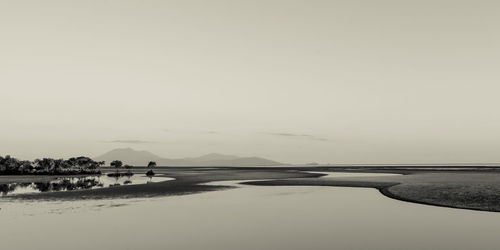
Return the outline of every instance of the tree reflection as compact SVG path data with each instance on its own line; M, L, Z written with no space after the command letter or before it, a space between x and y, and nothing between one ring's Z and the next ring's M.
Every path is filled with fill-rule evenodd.
M43 192L58 191L65 191L78 190L91 189L95 187L102 187L105 185L97 178L63 178L55 181L51 181L24 183L0 184L0 194L5 195L13 192L19 188L29 188L35 191Z
M6 195L10 192L14 191L16 187L15 185L11 184L0 184L0 192L2 195Z
M0 184L0 196L31 193L44 192L70 191L75 190L84 190L98 188L104 188L125 185L129 185L133 183L138 184L144 184L152 181L153 175L143 176L129 178L124 176L120 177L118 176L108 177L104 176L68 177L63 177L49 181L42 181L28 182L4 184Z

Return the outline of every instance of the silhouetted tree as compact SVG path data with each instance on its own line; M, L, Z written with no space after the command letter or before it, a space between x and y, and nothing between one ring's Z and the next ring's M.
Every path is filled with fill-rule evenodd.
M36 159L34 162L36 166L35 169L36 169L42 173L48 173L52 172L55 165L54 160L50 158L45 158L41 159Z
M149 168L153 168L157 166L156 162L155 161L151 161L149 162L147 167Z
M20 161L18 171L22 174L28 174L32 173L32 172L34 168L32 165L33 164L29 161Z
M51 173L60 173L64 167L65 165L65 161L63 159L60 159L52 161L54 162L53 172Z
M118 169L123 165L122 161L119 160L115 160L111 162L110 165L111 166L116 168L116 172L118 175Z
M146 177L147 175L150 179L150 181L155 174L153 170L152 169L152 168L156 167L157 164L155 163L157 162L151 161L149 162L147 167L150 168L150 170L146 172Z
M6 168L4 164L5 158L4 159L1 155L0 158L0 173L2 173L6 172ZM0 191L1 193L1 189Z

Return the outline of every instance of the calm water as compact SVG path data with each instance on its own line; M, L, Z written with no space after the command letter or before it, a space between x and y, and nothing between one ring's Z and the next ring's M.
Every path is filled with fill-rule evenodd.
M111 200L76 202L0 203L0 237L5 240L0 240L0 249L107 249L301 249L447 249L499 249L500 213L492 213L435 207L402 202L384 197L375 189L332 187L276 187L242 186L242 188L182 196L176 196L151 199ZM235 182L220 182L216 184L232 184Z
M326 174L326 175L319 178L325 178L352 177L381 177L388 176L386 177L393 176L399 176L402 174L386 173L361 173L355 172L357 173L349 172L318 172L308 171L309 173L313 173Z
M144 184L148 182L158 182L172 180L175 178L165 177L149 177L145 175L136 175L131 176L111 177L104 175L100 176L78 177L62 177L52 181L34 182L29 182L5 184L0 184L0 196L7 196L19 194L47 192L65 191L89 189L104 188L117 185L125 185Z

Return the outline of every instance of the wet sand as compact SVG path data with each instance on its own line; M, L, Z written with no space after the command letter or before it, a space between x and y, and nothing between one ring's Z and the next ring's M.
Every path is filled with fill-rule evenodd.
M315 186L333 186L354 187L373 188L377 189L385 196L403 201L411 202L429 205L475 210L500 212L500 172L494 168L482 168L462 170L453 170L449 171L441 170L422 169L418 170L413 169L409 170L404 168L387 170L386 168L362 168L345 170L349 172L398 173L403 174L398 176L364 177L334 178L317 178L258 181L246 182L245 184L255 185L276 186L298 185ZM341 169L334 169L338 171Z
M156 177L172 177L176 180L135 185L124 185L98 189L39 193L21 194L3 197L2 199L55 200L94 199L125 198L133 198L150 197L174 195L181 195L232 188L231 186L203 185L205 183L214 181L247 180L282 179L287 178L309 178L321 176L320 174L312 174L295 170L269 169L265 170L251 169L211 169L187 168L155 168ZM36 181L42 179L38 176L12 176L13 182L20 180L27 181ZM144 174L147 170L143 169L132 169L132 172ZM10 177L3 176L4 180Z
M186 167L178 168L159 167L155 169L157 176L172 177L176 180L136 185L124 185L101 189L25 194L5 197L1 199L59 199L63 200L80 199L126 198L180 195L234 188L227 186L204 185L204 183L216 181L247 180L254 180L244 183L250 185L281 186L333 186L375 188L388 197L404 201L440 206L487 211L500 211L500 171L493 167L469 167L461 169L446 170L427 167L418 168L413 167L323 167L237 168L190 168ZM324 174L310 173L306 171L324 171L390 173L403 174L398 176L356 177L322 177ZM51 176L0 176L0 183L9 183L23 181L48 180L55 178ZM143 174L146 170L142 168L135 168L133 172Z

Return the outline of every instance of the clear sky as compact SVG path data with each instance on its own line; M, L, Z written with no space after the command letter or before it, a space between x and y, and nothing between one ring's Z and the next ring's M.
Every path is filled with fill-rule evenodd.
M123 1L88 0L76 1L0 0L0 153L30 159L43 156L64 157L79 155L95 156L117 147L129 147L148 151L170 158L192 156L215 152L245 156L260 156L291 163L319 162L344 163L500 162L500 1L424 1L342 1L206 0L154 1L147 0Z

